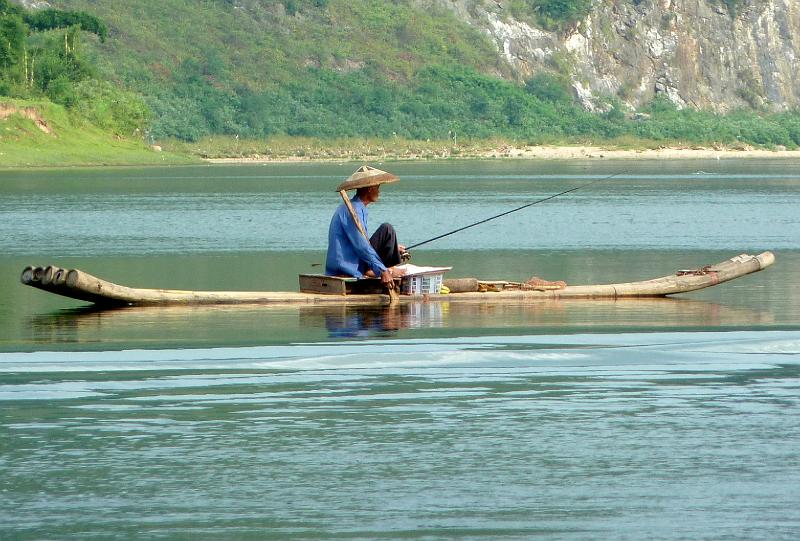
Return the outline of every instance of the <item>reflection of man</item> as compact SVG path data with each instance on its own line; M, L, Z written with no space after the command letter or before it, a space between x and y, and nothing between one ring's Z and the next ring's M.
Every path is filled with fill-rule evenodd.
M325 315L325 325L331 338L367 338L371 336L392 336L399 330L408 326L404 321L405 316L401 309L395 308L386 309L382 308L378 310L364 307L356 309L347 309L337 314L331 313Z
M383 223L367 241L366 237L368 212L366 206L380 199L380 184L395 182L400 179L397 176L365 165L360 168L336 189L342 193L355 188L357 193L348 202L343 202L336 210L330 223L326 264L326 274L332 276L350 276L358 278L379 276L383 283L390 284L395 277L402 276L403 271L394 267L400 263L406 248L398 243L394 228L388 223Z

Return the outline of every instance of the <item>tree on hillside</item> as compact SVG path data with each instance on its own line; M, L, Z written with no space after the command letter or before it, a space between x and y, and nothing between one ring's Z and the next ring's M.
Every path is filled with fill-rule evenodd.
M592 9L592 0L510 0L510 10L518 16L524 17L533 15L535 22L542 27L551 30L562 30L571 27L588 16Z
M0 17L0 70L4 71L18 64L20 57L19 53L24 47L27 30L22 20L19 16L2 14Z
M80 55L79 39L82 32L94 33L102 42L107 38L108 30L105 24L96 17L85 12L48 9L30 12L8 0L0 0L0 94L25 98L44 97L73 109L76 114L99 127L124 135L140 134L150 115L141 96L121 89L110 82L96 80L94 66Z
M10 4L8 0L0 0L0 84L2 84L6 74L17 66L22 59L20 53L24 47L27 30L22 18L22 9L18 6L14 4Z
M87 13L78 11L64 11L53 9L45 9L39 11L26 13L24 18L25 22L32 30L39 31L43 31L64 28L77 27L81 30L95 34L100 38L101 42L107 38L108 30L105 24L96 17Z
M54 101L69 105L71 89L75 83L88 77L92 73L91 66L80 58L77 52L77 42L80 31L94 33L103 41L108 33L106 25L96 17L84 12L49 9L31 12L7 0L0 0L0 94L27 97L44 94ZM56 35L55 30L64 30Z
M12 3L8 0L0 0L0 15L11 14L16 14L21 16L25 12L21 6Z

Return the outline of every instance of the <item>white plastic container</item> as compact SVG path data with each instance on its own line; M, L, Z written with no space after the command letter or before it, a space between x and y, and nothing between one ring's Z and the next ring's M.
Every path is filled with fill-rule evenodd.
M413 295L436 294L440 292L443 282L444 272L439 273L435 273L415 275L403 277L401 284L401 293L408 295Z
M406 271L406 275L401 278L401 293L405 295L412 295L439 294L442 288L444 273L453 267L442 267L420 266L409 264L397 266L397 268Z

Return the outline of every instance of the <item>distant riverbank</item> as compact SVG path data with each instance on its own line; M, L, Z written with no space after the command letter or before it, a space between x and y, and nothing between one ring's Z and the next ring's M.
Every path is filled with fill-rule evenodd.
M250 139L227 135L214 135L195 141L168 140L146 141L136 135L123 136L92 125L63 107L46 101L4 99L0 104L0 169L56 168L73 167L174 165L208 163L236 163L359 162L466 159L593 160L654 160L758 158L763 159L800 159L800 149L778 145L756 146L743 140L724 144L710 134L707 141L653 140L625 136L609 139L544 137L533 139L512 139L500 137L477 139L459 136L453 131L448 138L417 140L395 136L323 138L281 135Z
M17 116L6 120L7 128L17 132L15 137L0 137L0 169L21 169L43 167L138 166L210 163L228 164L411 161L462 159L595 160L614 160L747 159L800 159L800 149L772 148L757 148L743 144L732 147L717 145L689 145L678 142L666 143L636 140L589 142L555 141L545 144L522 144L502 139L474 140L459 139L431 141L408 140L399 138L353 138L323 139L283 136L276 136L265 139L239 139L228 136L214 136L194 142L171 140L149 145L136 138L117 138L100 130L72 125L69 119L50 114L47 124L51 134L35 128L31 120Z
M651 149L628 149L606 148L599 146L523 146L519 147L505 145L495 149L463 152L445 148L438 152L417 153L413 152L400 153L386 152L358 153L346 153L339 155L289 155L283 154L228 157L204 157L205 161L212 163L283 163L317 161L365 160L404 160L437 159L535 159L548 160L603 159L716 159L765 158L800 159L800 150L787 150L707 148L666 147Z
M742 143L735 146L726 146L718 144L692 145L679 142L662 142L635 140L583 141L551 141L546 143L534 142L524 144L503 139L474 140L458 139L432 141L424 140L357 138L325 139L279 136L261 140L241 140L229 137L218 136L194 142L168 141L161 143L165 151L202 159L211 163L273 163L348 161L387 161L454 159L533 159L538 160L613 159L704 159L759 158L800 159L800 149L787 149L781 146L773 148L757 148Z

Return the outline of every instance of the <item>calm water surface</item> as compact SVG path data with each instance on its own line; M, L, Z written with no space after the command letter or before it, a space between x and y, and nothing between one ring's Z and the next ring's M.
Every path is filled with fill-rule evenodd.
M800 181L798 163L774 161L543 163L494 161L384 164L402 177L370 211L370 227L391 220L408 245L551 194L622 171L617 177L415 250L415 263L453 265L452 276L524 279L534 274L577 284L645 279L720 261L739 253L774 250L778 262L764 272L679 298L629 302L581 301L499 306L418 304L396 310L328 308L146 308L99 311L18 284L24 265L58 263L133 286L196 289L295 289L298 272L314 272L324 257L327 222L338 201L334 188L356 164L240 166L0 172L0 539L796 539L800 533Z

